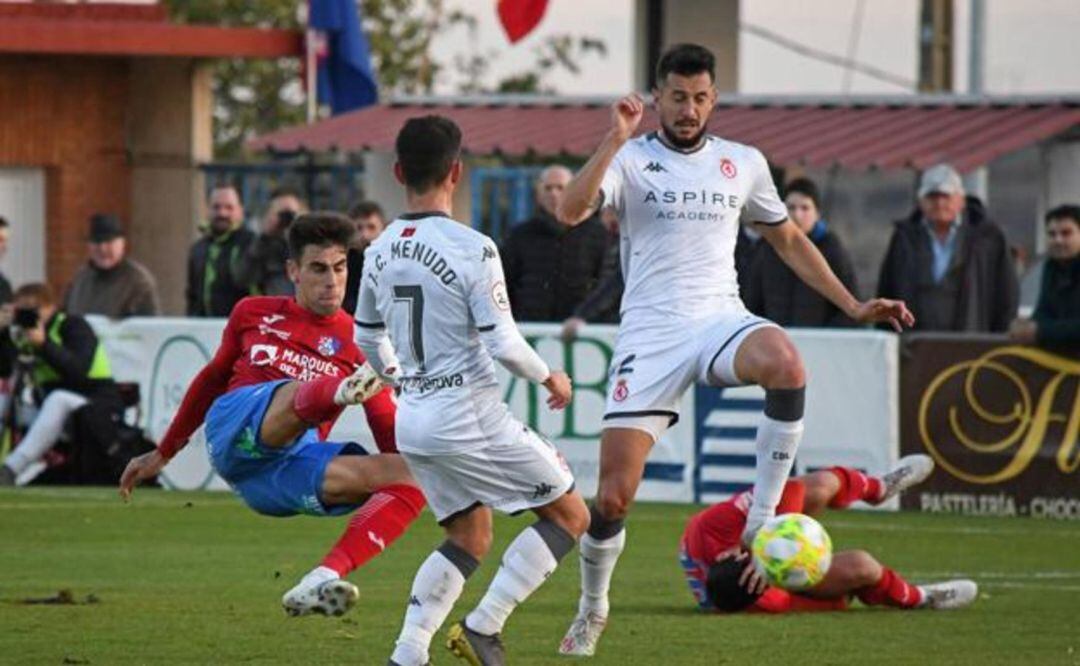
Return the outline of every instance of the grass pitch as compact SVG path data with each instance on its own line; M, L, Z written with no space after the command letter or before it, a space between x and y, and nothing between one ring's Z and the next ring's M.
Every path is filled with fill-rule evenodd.
M351 577L361 588L361 604L346 618L286 618L279 605L280 595L317 561L345 525L345 519L273 519L256 516L229 494L139 491L132 505L123 505L111 489L26 489L0 491L0 662L24 664L385 664L399 628L413 573L442 537L429 512L384 555ZM1080 524L1016 519L967 518L910 514L830 513L823 520L837 548L865 548L912 580L922 582L963 575L979 581L982 596L971 609L952 612L911 612L858 608L848 612L780 616L710 616L695 612L676 560L677 539L694 506L637 505L629 523L629 542L614 581L612 620L592 664L754 664L1080 664ZM513 616L504 634L511 664L571 664L554 651L575 610L578 573L577 559L571 555L546 585ZM455 620L474 605L496 570L499 552L528 519L497 519L494 553L470 581L450 620ZM441 635L432 652L435 664L460 664L441 647ZM59 590L70 590L70 603L26 603L55 596Z

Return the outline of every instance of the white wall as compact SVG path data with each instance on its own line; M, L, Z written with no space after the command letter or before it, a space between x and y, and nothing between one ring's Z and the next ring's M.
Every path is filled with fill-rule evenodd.
M0 269L16 289L20 284L31 281L42 281L45 277L45 177L43 169L23 168L0 168L0 217L4 217L11 224L9 245L7 255L0 262Z

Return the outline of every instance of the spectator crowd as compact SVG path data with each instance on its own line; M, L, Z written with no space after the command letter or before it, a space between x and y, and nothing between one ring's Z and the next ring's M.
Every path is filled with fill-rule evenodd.
M22 432L19 445L0 463L0 486L26 480L67 455L88 478L109 476L108 461L79 451L63 452L64 433L73 427L106 451L124 427L124 410L132 402L112 376L109 360L85 315L101 315L115 319L161 315L158 287L151 270L127 256L127 239L121 219L105 212L88 219L85 261L61 296L42 281L19 285L16 290L0 272L0 415L6 432L2 454L12 431ZM1005 334L1017 344L1037 344L1068 355L1080 352L1080 205L1059 205L1044 216L1047 252L1036 305L1030 317L1018 317L1018 274L1006 236L982 201L966 193L959 173L942 163L921 174L910 214L894 222L877 283L877 296L905 300L916 317L915 330ZM552 165L542 170L535 184L535 214L510 227L499 248L512 310L517 320L561 323L564 340L575 338L588 323L617 323L623 286L619 221L611 209L602 209L584 223L570 228L554 215L573 174L566 166ZM211 189L207 203L208 218L188 253L185 301L189 317L226 317L239 300L252 294L292 295L285 231L308 209L299 191L284 187L272 191L256 232L245 227L245 208L238 188L223 184ZM857 325L839 309L803 283L767 243L760 242L751 225L740 224L735 253L741 296L749 310L784 326L848 328ZM817 247L842 284L861 297L850 252L829 224L821 192L813 181L799 177L781 187L791 222ZM349 281L343 308L355 310L366 247L386 228L389 218L376 202L362 200L346 212L357 228L348 256ZM18 223L0 217L0 260Z

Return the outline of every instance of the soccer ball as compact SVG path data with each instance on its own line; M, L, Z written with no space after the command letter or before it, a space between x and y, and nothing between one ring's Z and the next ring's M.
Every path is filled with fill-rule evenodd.
M790 513L776 516L766 522L756 534L752 544L753 563L758 573L771 585L794 591L806 589L821 582L831 565L832 551L831 539L820 523L808 516L796 513Z

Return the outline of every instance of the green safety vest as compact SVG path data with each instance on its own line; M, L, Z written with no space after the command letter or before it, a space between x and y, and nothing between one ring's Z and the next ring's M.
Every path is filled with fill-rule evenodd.
M92 380L103 380L112 378L111 368L108 358L100 341L98 341L87 377ZM35 385L39 387L51 382L58 382L61 378L57 371L40 356L35 353L32 371L32 377ZM47 338L58 346L62 346L63 342L60 330L67 316L63 313L58 311L47 331Z

